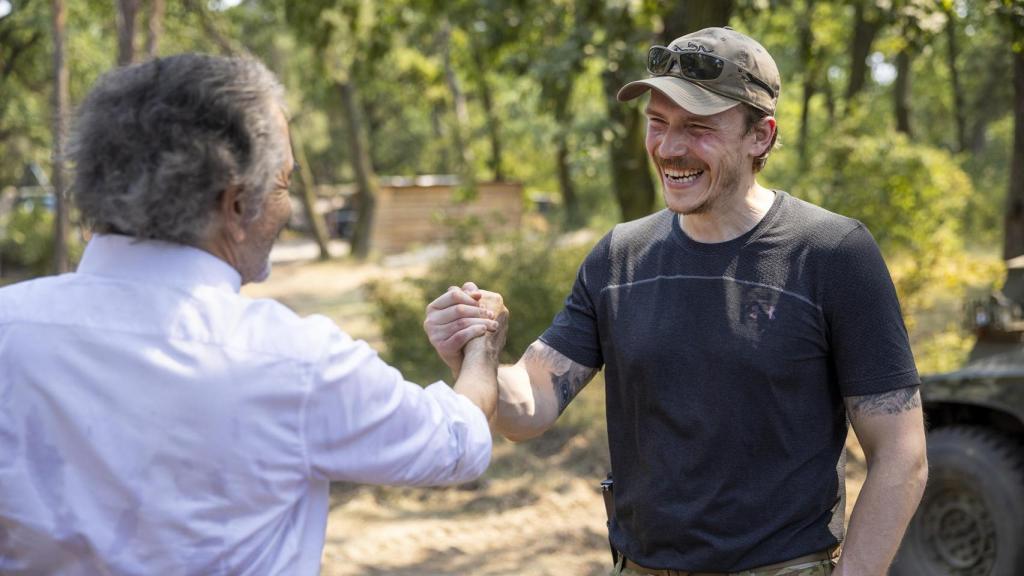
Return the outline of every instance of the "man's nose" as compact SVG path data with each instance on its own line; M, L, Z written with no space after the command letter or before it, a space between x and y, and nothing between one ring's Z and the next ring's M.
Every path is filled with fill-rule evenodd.
M689 139L683 132L670 131L664 137L659 145L658 152L660 156L664 158L681 157L687 155L690 145Z

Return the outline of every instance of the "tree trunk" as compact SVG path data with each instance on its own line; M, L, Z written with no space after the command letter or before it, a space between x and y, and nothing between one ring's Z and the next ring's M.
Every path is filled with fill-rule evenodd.
M622 73L617 70L604 72L603 76L609 119L615 135L609 143L609 150L613 187L623 221L630 221L650 214L654 206L655 190L651 177L645 146L645 127L637 100L624 103L618 102L615 96L618 89L628 81Z
M897 76L895 80L893 92L894 102L894 110L897 130L912 138L913 136L911 125L911 66L912 60L910 52L912 47L908 45L901 49L896 58Z
M963 93L959 78L959 70L956 63L958 56L956 14L953 9L946 10L947 18L946 32L947 38L947 60L950 73L951 86L953 99L954 117L956 124L956 147L954 151L959 152L967 149L967 137L964 100Z
M369 154L369 145L363 130L356 86L350 81L335 83L342 101L353 169L356 177L357 191L356 197L357 215L351 246L351 254L359 259L366 259L371 249L370 244L377 193L376 177Z
M1005 224L1004 259L1010 259L1024 254L1024 51L1015 51L1013 56L1014 76L1014 141L1010 167L1010 173Z
M163 20L165 9L165 0L149 0L149 11L147 23L146 52L147 59L152 59L157 57L159 48L159 43L162 36L163 28Z
M431 122L432 132L436 141L443 143L447 142L447 138L444 121L445 111L444 106L439 103L435 103L431 108ZM451 172L451 162L449 156L449 147L445 144L440 147L436 157L435 171L439 174L447 174Z
M873 0L861 0L856 3L855 14L854 34L850 45L850 74L846 92L847 108L850 108L853 100L865 86L868 68L867 61L874 40L881 28L882 20L881 16L876 9L869 8L867 4Z
M640 111L641 98L624 103L617 100L616 95L619 89L629 81L642 77L644 68L641 51L632 37L635 27L628 6L620 9L605 9L605 24L608 36L606 47L608 64L602 74L609 123L614 135L609 142L609 154L614 192L623 221L633 220L650 214L654 207L655 187L651 177L645 145L645 123Z
M837 112L837 106L835 94L832 82L827 75L824 75L822 84L824 93L828 122L827 126L834 126L836 122Z
M118 0L117 24L118 32L118 57L117 62L119 66L124 66L135 62L135 54L134 45L136 18L139 6L139 0Z
M568 144L567 129L558 128L556 138L556 158L557 174L564 211L564 226L566 230L574 230L583 225L582 216L577 195L572 178L570 162L570 152Z
M677 38L684 35L707 27L728 25L734 10L734 0L680 0L671 3L672 8L670 14L665 18L662 36L662 42L667 45Z
M67 115L69 111L69 74L65 56L66 34L65 30L66 16L66 8L64 0L51 0L54 50L53 121L53 170L52 181L55 204L54 272L58 274L69 271L67 241L69 224L68 211L65 193L67 187L64 168L64 144L67 131Z
M310 227L310 232L319 249L319 260L330 260L329 238L323 218L316 208L315 182L313 174L305 153L304 141L296 127L292 126L290 130L293 153L299 169L299 178L301 186L301 198L306 217Z
M575 187L572 179L568 135L571 125L571 115L569 109L569 96L565 92L571 93L573 84L569 84L555 96L554 107L554 115L556 127L555 139L556 153L556 169L564 213L564 227L568 230L578 229L582 224L582 213Z
M492 89L486 75L487 67L482 55L484 51L482 47L477 46L471 51L473 56L476 67L475 77L480 91L481 101L486 119L488 132L491 148L490 166L493 180L500 181L504 180L502 165L502 149L500 135L500 121L494 109Z
M984 86L977 92L978 96L972 107L974 120L970 131L969 146L972 154L980 154L986 146L986 137L988 125L994 120L1001 107L991 106L989 96L997 90L1013 72L1006 70L999 66L994 66L990 64L986 73L987 75Z
M804 72L802 101L799 131L798 154L801 168L806 169L809 161L808 152L808 142L810 106L815 92L815 86L817 79L817 65L814 58L814 35L810 24L813 16L814 0L806 0L805 11L799 27L799 49Z
M452 132L456 149L461 156L461 166L459 171L461 180L461 187L468 197L475 195L476 190L475 171L475 157L472 150L469 139L471 128L467 101L461 87L452 62L451 37L451 28L446 19L442 24L443 56L446 80L452 96L455 115L455 124Z

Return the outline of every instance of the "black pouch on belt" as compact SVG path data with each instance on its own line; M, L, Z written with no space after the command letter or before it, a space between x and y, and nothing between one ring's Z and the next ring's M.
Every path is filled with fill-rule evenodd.
M607 518L606 524L609 530L609 544L612 557L613 566L618 562L618 553L610 541L610 530L611 524L615 517L615 513L613 489L613 478L611 473L608 473L606 479L600 482L600 486L605 507Z

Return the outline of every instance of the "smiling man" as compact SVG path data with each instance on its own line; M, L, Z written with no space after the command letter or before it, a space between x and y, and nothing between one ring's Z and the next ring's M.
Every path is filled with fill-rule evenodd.
M707 28L649 50L648 77L622 87L620 101L648 94L646 148L659 172L667 210L615 227L586 257L562 312L516 364L499 369L500 396L495 428L513 440L525 440L547 430L602 366L605 371L609 444L614 480L614 515L609 538L618 555L614 574L884 575L920 498L927 474L917 374L893 285L876 244L864 226L756 182L778 133L774 116L781 84L775 61L758 42L729 28ZM426 331L442 356L458 371L467 322L474 323L474 284L442 295L427 308ZM867 456L868 473L844 538L844 445L849 419ZM845 548L833 571L840 542Z
M291 210L288 189L294 167L280 84L260 62L248 59L179 54L105 74L81 105L72 140L76 204L93 233L77 272L0 288L0 573L7 575L181 574L186 575L310 575L319 573L332 481L410 485L455 484L480 476L491 458L489 422L497 402L497 355L504 341L505 311L495 294L482 297L490 318L472 328L462 373L452 388L440 382L421 389L383 362L365 342L354 340L322 315L302 318L277 302L240 296L240 285L268 277L270 251Z

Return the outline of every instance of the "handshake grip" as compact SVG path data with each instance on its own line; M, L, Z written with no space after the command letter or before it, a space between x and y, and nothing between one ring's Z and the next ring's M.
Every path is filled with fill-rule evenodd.
M465 353L483 353L496 359L498 355L506 344L509 312L504 305L502 296L496 293L482 290L478 303L480 307L492 312L494 319L498 324L498 329L493 332L488 331L482 336L473 339L466 344Z

